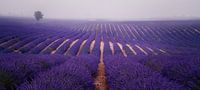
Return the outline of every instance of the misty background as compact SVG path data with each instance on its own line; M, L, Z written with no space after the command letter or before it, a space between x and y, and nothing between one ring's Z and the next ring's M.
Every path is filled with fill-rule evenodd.
M102 19L123 20L132 20L153 19L192 19L199 18L200 16L200 0L0 0L0 16L7 16L28 17L33 17L33 12L39 10L43 12L45 18L67 19Z

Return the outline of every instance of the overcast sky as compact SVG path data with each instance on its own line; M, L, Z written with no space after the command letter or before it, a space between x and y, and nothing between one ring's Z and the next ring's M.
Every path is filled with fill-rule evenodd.
M133 19L154 18L170 18L191 17L200 17L200 0L0 0L0 15L7 16L18 16L33 17L33 12L37 10L39 10L43 12L46 18L56 18L75 19L94 19L92 18L101 19L126 19L130 20Z

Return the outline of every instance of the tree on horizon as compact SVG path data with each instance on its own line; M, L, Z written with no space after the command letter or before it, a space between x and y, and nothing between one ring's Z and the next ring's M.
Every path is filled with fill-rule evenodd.
M34 15L36 20L38 21L44 18L42 17L44 16L41 11L35 11Z

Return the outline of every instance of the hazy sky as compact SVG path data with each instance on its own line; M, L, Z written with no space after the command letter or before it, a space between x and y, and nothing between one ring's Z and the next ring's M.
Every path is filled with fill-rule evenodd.
M153 18L164 18L185 17L200 17L200 0L0 0L0 15L9 16L18 16L33 17L33 12L37 10L38 10L42 11L47 18L57 18L76 19L90 19L94 18L101 19L132 19Z

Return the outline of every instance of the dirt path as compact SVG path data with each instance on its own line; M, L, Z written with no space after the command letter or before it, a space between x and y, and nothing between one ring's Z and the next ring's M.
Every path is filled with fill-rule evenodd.
M79 55L83 47L87 41L88 40L84 40L80 46L80 47L76 56L80 56Z
M126 44L127 47L131 50L134 55L137 55L136 51L130 46L132 45Z
M73 45L77 43L79 39L77 39L73 41L70 45L66 52L63 54L66 55L71 52L69 52L69 51Z
M94 39L90 45L90 49L89 52L92 53L93 47L94 49L95 41Z
M95 90L107 90L107 84L105 74L105 66L103 60L104 45L104 43L105 42L101 41L100 46L101 55L100 56L100 62L98 66L97 76L95 80Z
M148 53L142 48L138 45L135 45L138 49L146 55L148 55Z
M50 45L51 46L59 40L61 40L59 39L61 38L57 39L52 42L41 51L40 53L42 53L48 49L49 47L50 49Z
M51 54L55 54L58 49L62 47L65 43L69 41L69 39L67 39L61 43L56 49L57 50L52 51Z
M109 45L112 52L112 55L114 55L115 51L114 53L114 48L113 43L109 41Z
M117 44L119 48L120 48L122 53L123 53L124 57L127 57L126 51L124 50L122 44L118 43Z

